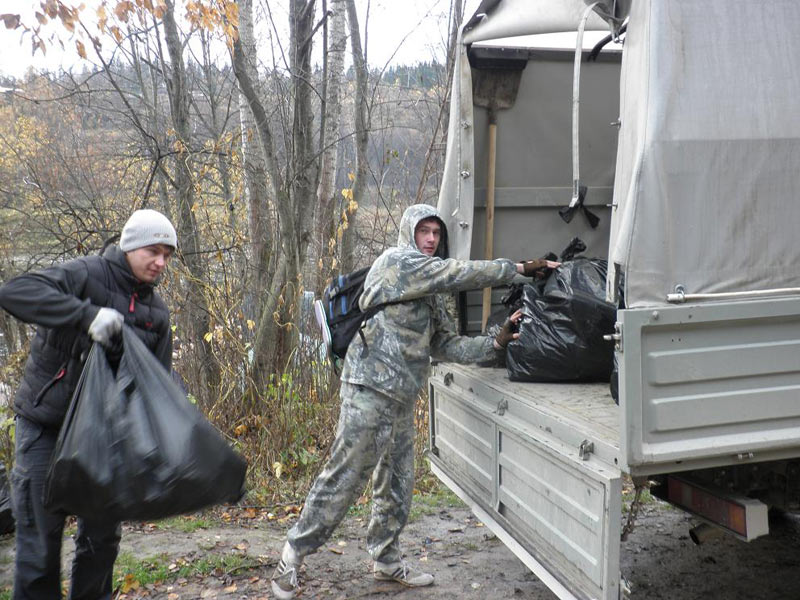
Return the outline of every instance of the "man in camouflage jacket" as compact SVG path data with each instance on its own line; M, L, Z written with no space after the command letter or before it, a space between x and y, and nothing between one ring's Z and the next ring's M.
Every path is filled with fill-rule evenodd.
M297 569L305 556L316 550L329 538L372 475L373 491L372 514L367 533L367 548L374 562L375 579L396 581L414 587L432 584L433 575L413 571L402 559L398 538L408 519L414 480L414 404L427 378L431 358L460 363L495 362L513 337L512 326L521 316L515 313L497 336L466 337L457 335L445 307L443 294L506 284L518 273L528 275L559 264L547 261L516 263L506 259L487 261L461 261L447 258L447 230L436 209L427 205L412 205L402 217L397 245L385 251L374 263L367 276L360 302L361 309L388 304L365 323L363 340L357 335L349 346L342 373L340 420L329 460L311 488L298 522L289 530L282 557L272 579L273 595L282 600L293 598L297 588Z

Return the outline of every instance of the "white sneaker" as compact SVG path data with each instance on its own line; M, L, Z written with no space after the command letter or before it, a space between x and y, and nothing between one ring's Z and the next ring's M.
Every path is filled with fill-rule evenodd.
M297 570L302 562L302 559L298 557L293 549L287 541L284 546L280 561L271 578L271 588L274 596L279 600L290 600L294 597L298 587Z
M376 561L373 568L374 579L385 581L395 581L400 583L409 587L424 587L432 584L434 580L433 575L412 569L409 564L403 561L392 563L383 563Z

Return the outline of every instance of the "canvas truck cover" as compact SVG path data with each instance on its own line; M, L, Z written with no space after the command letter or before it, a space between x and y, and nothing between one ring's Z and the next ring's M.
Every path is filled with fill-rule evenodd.
M630 9L621 78L621 125L617 157L609 259L624 270L626 305L633 308L663 305L678 284L689 294L707 294L791 288L800 285L800 200L800 55L797 51L797 33L800 29L800 1L784 0L754 3L750 0L638 0Z

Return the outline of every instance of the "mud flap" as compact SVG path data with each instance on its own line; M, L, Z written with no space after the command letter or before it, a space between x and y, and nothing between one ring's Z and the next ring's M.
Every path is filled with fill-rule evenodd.
M431 379L430 396L431 467L434 473L473 509L476 515L562 600L617 600L620 596L620 573L621 473L615 466L605 463L589 452L579 455L578 448L566 444L549 434L543 423L536 423L536 414L529 412L524 422L490 395L473 393L478 384L437 371Z

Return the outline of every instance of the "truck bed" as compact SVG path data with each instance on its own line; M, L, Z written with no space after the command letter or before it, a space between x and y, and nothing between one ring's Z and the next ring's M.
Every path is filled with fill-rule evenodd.
M434 366L430 380L430 418L431 462L433 471L467 502L497 535L513 546L516 554L542 579L552 572L561 575L546 584L562 598L583 598L614 597L619 573L608 565L618 565L619 516L621 509L620 436L619 407L612 401L607 384L549 384L510 382L504 369L440 363ZM576 594L566 591L567 587L578 590ZM562 587L568 581L579 584Z
M619 408L611 397L608 383L534 383L509 381L506 368L492 368L461 365L450 363L441 363L434 366L434 377L443 380L448 373L452 374L452 384L464 388L480 403L489 398L504 399L509 403L504 416L522 430L539 429L549 436L554 436L566 444L576 444L576 449L585 438L595 444L596 452L600 452L614 465L619 452L620 417Z

